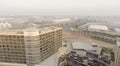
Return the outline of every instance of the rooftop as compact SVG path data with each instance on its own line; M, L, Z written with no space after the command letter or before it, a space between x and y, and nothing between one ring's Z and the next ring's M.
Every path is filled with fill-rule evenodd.
M89 25L88 28L90 30L102 30L107 31L108 29L109 28L105 25Z
M92 50L96 50L91 44L80 42L72 42L72 46L74 50L86 50L87 51Z
M39 31L40 33L41 34L53 31L60 29L62 29L62 28L50 26L50 27L36 28L38 27L31 27L23 29L6 29L0 30L0 35L23 35L25 31L26 32L32 32Z

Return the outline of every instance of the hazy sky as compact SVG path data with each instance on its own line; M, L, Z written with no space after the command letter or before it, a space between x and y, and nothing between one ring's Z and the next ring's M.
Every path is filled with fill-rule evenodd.
M68 16L68 15L72 16L73 14L73 16L77 15L82 16L120 16L120 0L0 0L0 16L7 15L5 16L9 15L7 16L14 15L49 15L47 16L53 15L51 16L56 15L61 15L65 16L64 15Z

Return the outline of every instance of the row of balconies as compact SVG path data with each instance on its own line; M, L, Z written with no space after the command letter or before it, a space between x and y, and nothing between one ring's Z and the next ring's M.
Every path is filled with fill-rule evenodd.
M23 40L24 36L20 36L14 35L0 35L0 38L22 38Z
M26 63L26 60L15 60L7 59L3 59L1 60L0 61L0 62L4 62L13 63ZM3 66L5 66L4 64ZM8 66L7 64L6 66ZM12 64L11 66L13 66Z

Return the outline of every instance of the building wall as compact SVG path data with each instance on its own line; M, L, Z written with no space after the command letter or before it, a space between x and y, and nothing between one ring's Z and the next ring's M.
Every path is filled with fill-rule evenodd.
M115 49L116 49L115 52L115 61L114 66L120 66L120 38L117 38L117 40L116 45L117 45Z
M59 48L62 46L62 30L57 30L56 33L55 38L56 40L55 45L55 49L57 53L58 49Z
M91 37L93 39L95 39L107 42L112 43L116 44L114 43L116 43L116 38L120 36L116 35L110 34L107 33L104 33L104 30L102 34L102 32L91 31L83 30L81 31L80 32L80 33Z
M25 51L24 40L24 36L10 35L0 35L0 62L9 62L22 63L26 63L25 60L26 60L25 55Z
M32 31L24 31L24 33L20 35L1 35L0 33L0 62L4 62L17 63L32 64L36 64L42 61L47 58L59 50L57 49L60 48L62 44L62 29L52 29L54 30L49 30L51 31L41 33L39 30L35 31L34 30Z
M39 31L38 30L36 31L24 31L24 38L25 48L26 62L27 65L29 66L33 65L32 66L35 64L39 63L40 61L40 50L39 43L40 45L39 40Z
M41 57L41 61L42 61L54 53L55 53L55 32L48 32L50 33L41 34L40 37L40 49Z
M115 57L115 61L114 66L120 66L120 47L117 47L116 50Z

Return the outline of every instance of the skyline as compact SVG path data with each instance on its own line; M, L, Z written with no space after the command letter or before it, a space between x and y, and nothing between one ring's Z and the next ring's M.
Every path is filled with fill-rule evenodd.
M45 0L9 0L11 1L5 0L0 0L0 16L27 16L32 15L49 16L120 16L120 12L119 14L120 9L119 9L120 7L120 3L119 5L120 1L118 0L53 0L49 1Z

